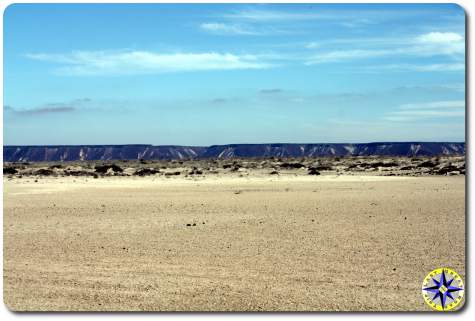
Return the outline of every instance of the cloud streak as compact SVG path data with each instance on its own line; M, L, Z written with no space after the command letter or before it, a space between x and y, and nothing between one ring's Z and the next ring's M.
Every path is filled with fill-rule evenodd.
M321 8L314 10L316 6L307 3L306 8L291 11L287 10L281 10L264 6L256 7L249 7L218 15L222 19L227 19L233 21L264 24L277 23L282 24L314 22L323 22L337 26L352 29L357 29L366 28L372 25L398 21L404 16L405 18L418 19L422 21L428 17L433 17L440 14L440 9L427 7L418 9L412 8L395 10L391 8L384 9L380 8L366 8L366 9L354 7L340 8L337 11L329 9Z
M273 64L256 55L239 55L227 53L218 53L214 52L200 53L181 53L165 54L147 51L121 51L117 52L99 51L77 51L67 54L55 54L39 53L27 54L26 57L30 59L58 64L61 66L55 70L57 73L65 75L90 76L91 75L121 75L150 74L176 72L186 72L220 70L257 69L272 68Z
M400 108L402 110L407 110L428 109L448 109L457 108L464 109L465 107L465 101L461 100L458 100L454 101L445 101L435 102L425 103L409 104L401 105Z
M328 52L315 55L311 56L305 63L307 65L311 65L327 63L340 62L351 60L359 59L363 59L386 56L394 53L389 50L364 50L356 49L354 50L341 50Z
M459 34L450 32L431 32L411 38L398 40L393 43L389 42L382 43L380 48L375 47L368 49L361 49L357 48L319 52L310 56L305 63L307 65L313 65L327 63L334 63L374 58L385 57L392 57L396 56L403 57L423 57L448 56L451 58L460 60L464 57L465 51L465 44L464 37ZM415 71L425 71L460 70L463 64L459 63L447 63L443 64L434 64L430 66L416 66L406 65L407 70L411 69ZM304 46L308 49L320 47L313 43L309 43ZM353 45L358 47L358 44ZM348 47L351 43L346 45ZM398 66L403 67L403 65Z
M390 71L413 72L413 71L420 72L452 72L465 71L465 63L441 63L439 64L393 64L385 65L373 66L366 68L372 71Z
M282 89L278 88L274 88L270 89L264 89L260 90L260 93L263 94L275 94L282 93L283 91Z
M447 44L445 43L461 42L464 40L462 36L456 33L450 32L429 32L431 33L424 34L418 37L417 38L418 41L424 43L430 43L434 44L438 43Z
M227 102L229 100L225 98L216 98L211 101L214 104L222 104Z
M60 104L51 104L46 106L30 109L17 109L10 106L4 106L4 111L13 113L17 115L24 116L45 115L50 114L67 113L74 112L78 109L72 106L68 106Z
M69 102L51 103L46 104L42 105L32 108L16 108L9 105L4 105L4 112L19 116L33 116L38 115L61 114L67 114L69 113L87 110L92 110L89 105L92 103L92 99L88 98L79 98L73 100Z
M428 118L440 118L465 117L465 101L461 100L455 101L441 101L425 103L415 103L400 105L397 110L388 113L382 118L385 120L398 122L411 121L415 121Z
M204 23L200 24L200 29L207 32L214 34L221 35L261 35L263 34L250 28L250 27L239 24L233 24L219 23L214 22L210 23Z
M285 64L303 64L309 66L327 64L345 63L362 60L382 60L379 65L364 66L365 72L393 71L434 72L459 72L465 70L465 41L462 35L451 32L430 32L413 37L397 40L392 44L388 42L362 45L357 43L337 43L329 44L309 42L303 45L307 49L304 53L290 52L280 53L272 52L264 54L241 54L212 52L184 53L164 53L149 51L130 50L110 51L76 51L69 53L56 54L46 53L31 53L24 55L29 59L56 64L55 73L63 75L88 76L101 75L107 76L122 75L155 74L177 72L189 72L227 70L266 69L275 67ZM208 32L225 35L246 35L257 34L253 30L238 24L212 23L203 23L199 27ZM420 58L437 57L432 63L404 63L404 59ZM398 63L385 63L384 59L394 61L397 57ZM441 61L440 57L447 61ZM344 49L335 49L339 47Z
M224 18L233 19L245 20L257 22L269 22L290 21L294 21L311 20L324 18L325 16L321 14L300 12L288 12L272 10L252 9L247 9L228 14L223 15Z

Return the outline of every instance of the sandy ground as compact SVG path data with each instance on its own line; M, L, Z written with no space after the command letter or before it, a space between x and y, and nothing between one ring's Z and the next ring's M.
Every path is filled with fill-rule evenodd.
M465 176L436 177L302 176L298 177L211 177L198 179L138 177L115 177L99 179L66 177L34 179L27 178L4 180L4 301L11 310L85 310L250 311L429 310L421 296L421 283L426 274L435 268L449 266L465 278Z

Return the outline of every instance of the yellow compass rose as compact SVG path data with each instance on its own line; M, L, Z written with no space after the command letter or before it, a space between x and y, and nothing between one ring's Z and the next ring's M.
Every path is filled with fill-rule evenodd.
M449 268L439 268L430 272L423 281L422 288L422 294L425 301L429 306L438 311L447 311L452 310L460 304L463 298L464 292L464 287L462 279L455 271Z

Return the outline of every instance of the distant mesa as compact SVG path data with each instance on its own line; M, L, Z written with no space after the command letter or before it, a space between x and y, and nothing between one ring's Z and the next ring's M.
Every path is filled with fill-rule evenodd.
M207 159L211 158L220 159L242 158L299 157L334 157L357 156L402 156L406 157L431 156L465 156L465 143L461 142L387 142L385 143L340 144L241 144L215 145L207 147L191 146L165 146L143 145L77 145L71 146L67 145L47 146L3 146L3 156L5 162L73 161L88 160L156 160ZM289 168L300 164L288 163Z

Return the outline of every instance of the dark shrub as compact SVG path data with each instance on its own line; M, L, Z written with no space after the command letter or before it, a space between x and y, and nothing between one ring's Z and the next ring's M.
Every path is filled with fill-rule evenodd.
M192 175L202 175L203 173L203 171L198 169L199 168L194 167L190 172L189 174Z
M34 172L35 175L49 176L53 174L53 171L49 169L39 169Z
M279 166L282 168L292 169L296 169L305 167L306 166L300 163L283 163Z
M457 171L461 170L460 169L452 165L447 165L449 166L445 166L436 171L435 172L440 175L444 175L450 172Z
M99 165L95 166L95 171L98 173L104 174L110 169L115 172L123 172L123 169L117 165L115 164L112 164L108 165Z
M377 162L369 164L369 166L374 168L381 167L394 167L399 165L398 163L394 162Z
M139 176L143 176L154 175L160 172L159 170L151 168L143 168L138 170L133 174Z
M320 172L315 168L312 167L308 169L308 174L311 175L320 175Z
M319 171L333 170L331 169L333 169L332 166L326 165L320 165L313 167L313 168Z
M17 171L14 167L5 167L3 168L3 172L4 176L6 174L14 174L18 173L18 169Z
M418 168L431 168L436 166L437 164L431 161L427 161L423 162L417 165Z

